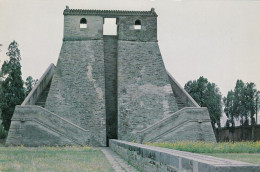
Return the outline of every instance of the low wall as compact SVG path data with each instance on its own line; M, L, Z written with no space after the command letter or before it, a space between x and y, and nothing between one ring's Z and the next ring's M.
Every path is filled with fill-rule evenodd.
M256 125L254 128L251 126L244 126L246 127L239 126L235 127L233 135L232 136L232 132L230 132L228 128L224 127L222 128L218 128L215 132L217 133L215 133L217 140L217 141L221 142L226 141L233 141L233 137L234 139L234 141L241 141L246 140L253 141L260 140L260 125Z
M179 171L206 172L252 172L256 172L260 171L260 166L238 161L236 161L219 158L203 155L187 152L174 150L139 144L118 140L109 140L109 144L112 150L119 154L121 157L141 171L148 172L157 172L162 171L175 172Z
M23 106L26 105L34 105L35 103L38 99L40 95L45 88L50 82L52 78L55 71L55 66L54 64L50 64L48 68L46 70L42 76L38 81L34 87L25 99L21 105Z

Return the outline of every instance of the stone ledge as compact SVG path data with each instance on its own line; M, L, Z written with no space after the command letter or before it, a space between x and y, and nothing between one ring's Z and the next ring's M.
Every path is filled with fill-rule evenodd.
M255 172L260 171L260 166L248 163L237 161L219 158L198 154L187 152L168 149L134 143L119 140L115 140L111 139L109 141L111 149L117 153L123 158L130 163L138 168L139 170L144 171L182 171L205 172L215 172L219 171L224 172Z

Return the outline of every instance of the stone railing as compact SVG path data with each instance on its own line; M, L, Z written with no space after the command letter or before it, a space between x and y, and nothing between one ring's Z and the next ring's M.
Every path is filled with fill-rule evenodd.
M211 127L210 120L208 113L207 108L186 107L174 113L170 116L165 118L150 126L149 127L137 132L136 135L136 141L139 143L149 142L162 141L168 141L162 139L164 135L170 134L171 136L167 135L172 141L175 140L197 140L199 139L207 141L215 141L214 135L213 131ZM201 122L202 123L207 123L207 125L209 125L208 131L203 131L206 129L200 127ZM179 134L176 132L181 130L184 129L188 131L182 131L182 134ZM197 137L201 134L204 138L201 138ZM207 132L210 134L205 134Z
M23 128L25 128L27 124L28 122L28 124L32 122L36 125L41 128L43 127L46 132L53 132L69 140L73 143L77 145L88 145L89 143L90 136L89 131L82 128L63 118L39 106L31 105L28 105L24 106L16 106L16 107L12 120L12 124L16 122L21 122L19 127L16 132L16 137L19 132L23 135ZM12 131L10 131L6 142L7 144L9 143L13 144L15 142L12 140ZM26 145L30 145L30 143L28 144L28 140L24 139L23 143L20 144ZM37 135L37 133L32 133L35 131L31 130L30 133L31 134L27 133L26 135L35 134ZM42 139L48 140L48 138L39 138Z
M42 76L38 81L34 87L25 99L21 105L23 106L26 105L34 105L38 99L40 95L42 92L50 82L51 81L55 71L55 66L54 64L50 64L49 66Z
M168 76L170 81L170 83L172 87L173 92L176 97L180 98L183 103L185 103L185 107L200 107L197 103L186 91L173 77L167 70L167 72Z
M119 140L109 140L109 145L112 150L118 154L124 159L139 170L145 172L165 171L170 172L185 172L183 171L192 172L252 172L260 172L260 166L244 162L237 161L219 158L204 155L181 151L151 146L140 144L133 143Z

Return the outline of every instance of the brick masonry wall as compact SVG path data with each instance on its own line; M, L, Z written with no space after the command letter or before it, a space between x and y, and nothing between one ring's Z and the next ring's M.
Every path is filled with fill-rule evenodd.
M141 41L157 41L157 17L135 16L120 16L118 19L118 31L119 29L118 35L118 39L121 40ZM135 30L134 27L136 19L141 21L141 30Z
M89 130L92 134L92 145L101 146L106 146L106 128L105 105L105 99L104 54L103 40L89 40L87 41L64 41L61 50L58 62L47 99L45 108L69 120L75 124L85 129Z
M178 110L169 80L160 52L157 42L146 42L124 41L119 40L118 43L118 115L118 138L124 140L134 140L136 131L143 129Z
M82 15L84 16L64 16L64 40L81 40L98 39L102 39L103 35L103 17L99 16L86 16ZM87 20L87 28L80 28L80 21L83 17L84 18Z
M103 37L104 43L104 48L105 76L105 88L106 108L106 120L107 128L106 126L107 132L107 138L111 139L112 138L117 139L117 36L105 36Z

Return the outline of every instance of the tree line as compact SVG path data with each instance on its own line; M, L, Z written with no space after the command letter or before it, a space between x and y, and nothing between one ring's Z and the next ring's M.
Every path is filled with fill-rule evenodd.
M253 131L254 127L257 123L257 113L259 110L259 103L260 91L256 90L256 86L253 82L245 83L241 80L237 80L234 90L230 90L227 95L222 98L222 95L219 89L215 83L212 83L202 76L198 79L193 81L189 81L185 84L184 88L193 98L201 107L207 107L209 111L212 126L215 131L217 127L221 127L220 120L222 116L223 109L226 116L227 120L225 125L233 135L235 130L236 121L239 121L239 123L242 127L251 125Z
M14 42L11 42L8 48L8 52L6 54L9 58L10 59L4 61L1 68L0 73L0 120L2 117L2 124L0 124L0 137L4 137L5 134L9 129L11 121L14 111L16 105L20 105L23 101L27 95L32 89L35 84L36 84L37 80L35 80L30 76L26 78L26 81L23 81L22 76L20 60L21 62L21 56L18 43L16 41L12 41Z

